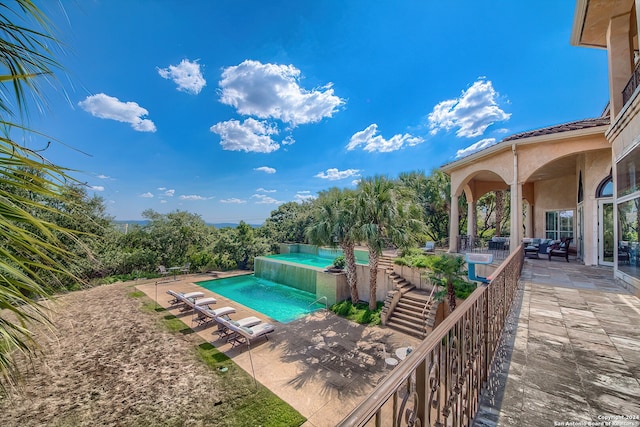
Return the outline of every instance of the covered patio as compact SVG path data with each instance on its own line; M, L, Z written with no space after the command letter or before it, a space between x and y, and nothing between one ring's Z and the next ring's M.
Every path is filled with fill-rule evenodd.
M451 177L450 252L460 252L459 242L472 241L477 237L478 199L491 191L504 191L509 194L510 208L510 228L508 232L509 247L515 250L525 237L553 239L572 238L572 250L580 262L586 265L613 265L615 245L613 230L613 196L611 147L604 135L609 123L608 114L601 117L563 124L513 135L490 147L443 166L441 170ZM459 210L461 196L467 201L467 225L466 234L459 227L462 216Z

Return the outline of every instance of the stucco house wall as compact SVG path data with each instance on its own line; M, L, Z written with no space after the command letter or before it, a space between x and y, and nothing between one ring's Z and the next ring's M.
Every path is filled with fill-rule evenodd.
M534 230L533 237L545 238L545 212L549 210L559 210L570 209L575 210L576 202L576 175L571 175L560 178L536 182L534 185L535 202L534 203Z

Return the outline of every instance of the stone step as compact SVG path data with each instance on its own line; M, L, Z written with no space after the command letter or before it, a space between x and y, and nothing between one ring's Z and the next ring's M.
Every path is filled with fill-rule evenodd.
M390 319L397 319L401 320L410 324L423 325L427 322L425 317L418 317L410 313L406 313L399 310L395 310L392 315Z
M397 305L400 307L405 308L409 310L413 310L421 313L425 306L424 302L418 302L401 298Z
M412 336L422 339L425 337L425 333L421 330L417 329L413 326L407 326L405 325L390 319L387 323L387 326L393 329Z

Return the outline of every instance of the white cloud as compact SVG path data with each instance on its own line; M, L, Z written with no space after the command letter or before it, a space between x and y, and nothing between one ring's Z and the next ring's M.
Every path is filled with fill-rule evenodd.
M166 187L158 187L157 190L161 191L165 191L166 189Z
M104 186L91 186L90 188L95 191L104 191Z
M464 157L474 152L479 151L493 145L497 142L495 138L487 138L479 141L463 149L458 150L455 157L458 158Z
M356 179L352 181L351 184L351 185L356 186L360 183L361 179Z
M275 151L279 149L279 144L274 141L269 135L278 133L277 128L264 121L259 121L252 118L248 118L242 123L234 119L224 122L220 122L210 127L211 131L218 134L221 138L220 144L224 150L267 153Z
M197 60L192 62L184 58L177 66L171 65L167 68L162 69L158 68L158 72L161 77L171 80L178 85L177 89L191 94L198 94L206 84L206 80L204 78L200 69L200 65Z
M424 142L424 139L420 137L415 137L409 134L396 134L388 140L384 139L381 135L378 135L377 124L371 124L365 129L354 134L351 138L347 146L347 150L353 150L361 145L364 145L364 150L370 152L391 152L401 149L404 145L413 146Z
M155 196L152 193L148 192L146 193L144 193L140 195L140 197L147 198L152 198Z
M277 192L277 190L268 190L263 188L260 188L256 189L256 192L273 193Z
M242 204L246 203L246 200L244 200L236 198L232 198L228 199L221 199L220 201L221 203L236 204Z
M442 130L446 131L457 127L456 136L469 138L481 136L488 127L496 122L508 120L512 114L503 111L497 104L495 98L499 95L492 86L491 81L479 79L456 99L446 100L437 104L428 116L429 126L433 135Z
M167 203L167 200L161 199L160 202L162 204Z
M99 118L110 119L130 124L134 130L144 132L156 132L155 124L150 120L141 118L148 115L148 111L134 102L120 102L117 98L109 96L101 92L100 94L88 96L85 100L78 103L80 107L94 116Z
M316 196L310 193L312 192L309 191L298 191L294 196L295 201L300 203L302 202L311 200L316 198Z
M331 181L336 180L344 179L353 176L358 176L360 171L361 170L355 169L349 169L340 171L336 168L331 168L326 170L326 172L320 172L313 177L331 180Z
M301 124L318 122L325 117L331 117L346 101L334 95L334 91L329 83L323 87L310 90L306 90L299 85L301 71L292 65L264 64L258 61L246 60L240 64L224 69L219 84L222 103L235 107L239 114L255 116L262 118L273 118L295 126Z
M173 189L168 189L163 193L165 196L172 197L175 195L175 190Z
M272 174L276 173L276 169L271 167L265 166L261 166L263 167L254 168L255 171L260 171L264 172L268 174Z
M100 174L96 176L98 177L96 178L103 179L110 179L111 177L101 174Z
M181 200L206 200L207 198L202 196L196 195L183 195L179 196L180 201Z
M258 199L257 204L279 204L283 202L277 200L276 199L263 194L255 194L250 197Z
M281 141L282 145L292 145L296 142L294 138L290 135L289 135L286 137Z

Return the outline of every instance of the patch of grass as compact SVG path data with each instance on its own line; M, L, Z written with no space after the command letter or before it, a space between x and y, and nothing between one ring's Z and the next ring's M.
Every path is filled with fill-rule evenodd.
M218 396L220 400L212 405L226 405L231 409L223 411L221 416L220 411L206 411L200 414L203 425L239 426L261 426L266 427L289 426L293 427L302 425L306 420L300 413L261 384L255 383L253 377L241 368L209 342L200 342L196 347L197 357L214 372L224 391ZM159 313L162 324L170 331L184 333L188 330L191 334L193 330L180 319L161 307L157 309L155 301L146 298L142 306L145 311ZM226 367L226 372L220 369Z
M383 302L377 302L376 310L370 311L367 302L360 302L355 305L354 306L350 300L345 300L335 304L331 308L331 310L338 315L360 324L373 325L378 325L381 323L380 314L383 306Z
M133 290L133 291L128 293L128 296L132 298L138 298L142 297L146 295L144 292L137 290Z

